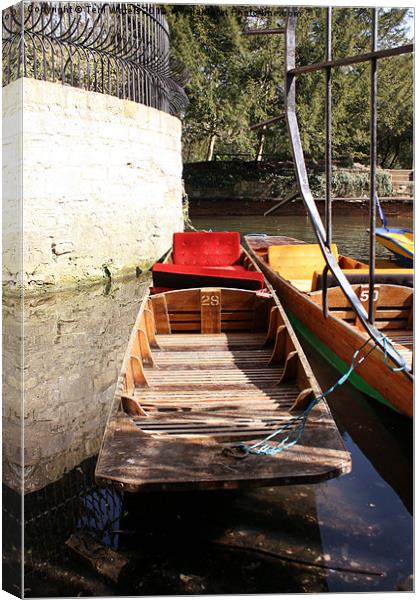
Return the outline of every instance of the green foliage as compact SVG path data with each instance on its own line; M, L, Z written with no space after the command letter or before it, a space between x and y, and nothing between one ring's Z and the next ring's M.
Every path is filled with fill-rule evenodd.
M282 53L277 53L278 41L253 39L240 35L245 26L244 19L229 6L205 7L205 11L198 9L185 11L182 6L173 6L166 11L171 33L171 48L174 58L185 65L190 75L190 80L186 89L191 104L184 122L184 158L190 162L205 159L212 136L217 136L217 152L229 152L233 154L255 151L255 135L249 132L250 123L271 117L273 107L282 105L280 86L283 81Z
M332 185L333 191L333 195L337 197L365 197L369 195L370 183L370 173L368 172L338 170L333 172ZM378 196L382 197L391 196L393 191L392 182L390 174L384 171L378 170L376 178L377 190ZM322 174L322 178L326 177Z
M174 58L186 66L190 79L186 89L190 102L190 107L184 120L184 159L188 162L206 160L213 139L216 155L226 154L255 156L259 134L249 130L249 126L280 114L283 109L284 50L282 36L241 36L240 32L248 28L275 27L284 18L284 7L269 7L277 10L279 14L251 17L239 14L232 6L203 6L194 10L179 5L166 8L171 32L171 48ZM413 83L413 60L411 55L403 55L378 62L378 162L383 167L412 168ZM351 166L355 162L369 163L369 125L370 69L368 63L333 69L333 158ZM325 149L325 76L322 71L297 78L297 109L304 152L315 163L323 160ZM371 8L336 8L333 12L333 56L342 56L370 51ZM298 19L297 38L297 63L306 64L323 60L325 49L325 8L302 8ZM390 47L409 42L406 27L409 8L381 9L379 24L379 47ZM264 154L282 160L291 159L285 124L282 120L266 129Z
M385 168L396 168L401 167L410 168L412 164L413 140L413 56L396 56L391 66L391 61L386 61L379 73L379 83L381 91L378 101L378 110L380 117L378 125L378 148L381 164ZM398 69L398 77L395 76L395 69Z
M261 189L265 197L281 198L286 196L295 184L295 177L292 169L279 168L275 163L261 163L256 166L255 162L229 161L206 162L185 164L183 175L187 192L192 194L197 190L201 191L210 189L221 190L226 190L226 196L231 195L235 185L239 183L245 183L244 190L247 182L261 184ZM334 197L369 197L370 178L368 170L354 170L334 169L332 183ZM325 193L325 174L318 170L310 169L308 174L310 186L315 197L323 197ZM393 191L390 173L378 169L377 174L377 190L380 197L392 196ZM255 191L255 185L249 187Z

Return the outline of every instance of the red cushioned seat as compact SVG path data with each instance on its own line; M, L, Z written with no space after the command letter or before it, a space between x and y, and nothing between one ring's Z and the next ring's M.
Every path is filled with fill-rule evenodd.
M238 232L183 232L173 234L173 263L179 265L195 265L216 267L219 266L231 266L240 261L241 254L240 235Z
M222 267L215 267L172 264L156 263L152 269L154 287L177 289L212 286L225 287L253 290L258 290L264 288L264 278L262 273L247 270L243 267L239 265L234 265Z

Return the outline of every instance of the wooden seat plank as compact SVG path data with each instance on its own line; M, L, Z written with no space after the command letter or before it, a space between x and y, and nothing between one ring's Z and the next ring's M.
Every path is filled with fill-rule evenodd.
M244 460L238 460L223 453L225 447L213 439L192 438L186 443L185 438L172 436L158 438L144 432L130 419L120 413L110 422L113 452L104 452L96 476L104 483L121 482L126 491L209 489L248 487L254 485L280 485L312 483L323 480L348 471L350 467L348 454L339 441L335 426L323 423L322 427L312 427L312 418L308 422L306 430L301 442L279 455L261 457L251 454ZM260 440L261 436L257 435L247 443Z
M405 330L391 330L386 332L387 337L391 340L394 345L396 349L403 357L407 364L411 367L413 363L413 331Z

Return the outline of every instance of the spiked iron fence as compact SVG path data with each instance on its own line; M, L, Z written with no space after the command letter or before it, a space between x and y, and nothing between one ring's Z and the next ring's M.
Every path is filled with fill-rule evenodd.
M21 77L27 77L60 83L127 99L174 114L180 114L187 107L187 99L182 87L186 80L182 72L175 73L170 63L169 46L169 29L161 7L149 4L49 2L23 2L3 11L2 19L3 31L3 86Z

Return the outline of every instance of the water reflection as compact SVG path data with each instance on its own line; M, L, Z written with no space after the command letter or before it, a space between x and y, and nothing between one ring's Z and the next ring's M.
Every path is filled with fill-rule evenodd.
M346 386L328 399L346 444L353 457L352 474L317 486L288 486L237 492L130 496L121 497L110 490L97 489L92 481L95 461L126 342L148 280L137 280L75 292L27 299L25 310L25 365L26 396L23 414L25 426L25 468L26 578L27 596L194 594L393 590L412 573L412 423ZM19 502L19 496L10 489L19 490L19 418L20 365L15 359L21 327L17 301L6 299L5 338L12 343L6 350L6 382L4 476L8 487L6 496ZM131 574L110 585L70 556L65 542L72 533L82 530L130 558ZM196 220L195 226L251 232L281 233L312 240L309 224L305 217L250 218L226 218L208 223ZM336 239L341 250L365 259L365 219L341 217L335 220ZM307 347L308 356L322 388L327 389L338 375ZM11 552L8 563L15 566L16 556ZM15 525L16 514L8 517Z
M102 544L113 549L117 549L119 545L119 528L122 509L122 498L115 490L101 489L93 489L91 492L81 497L81 502L83 506L84 512L83 516L77 521L76 530L86 530L90 532L95 532Z
M329 591L394 590L413 572L413 524L412 517L413 495L413 425L411 421L356 391L349 383L330 395L328 401L341 433L346 447L352 454L352 472L347 476L316 486L316 500L318 521L324 554L333 556L355 570L372 571L369 585L365 588L353 574L343 579L339 572L330 571L326 574ZM335 381L337 374L316 353L308 344L301 342L322 389L326 389Z
M31 492L59 479L63 473L78 465L84 458L97 454L126 343L141 299L146 292L149 282L148 278L124 283L114 283L110 290L101 285L87 290L67 292L48 296L26 297L23 315L25 335L25 363L23 367L25 396L23 416L25 443L24 456L25 492ZM16 399L18 392L13 370L6 372L5 396L7 400L4 421L4 430L7 441L4 454L4 482L15 490L21 488L18 476L20 467L19 434L21 413ZM6 338L11 338L21 321L21 313L16 307L16 301L8 297L4 326Z

